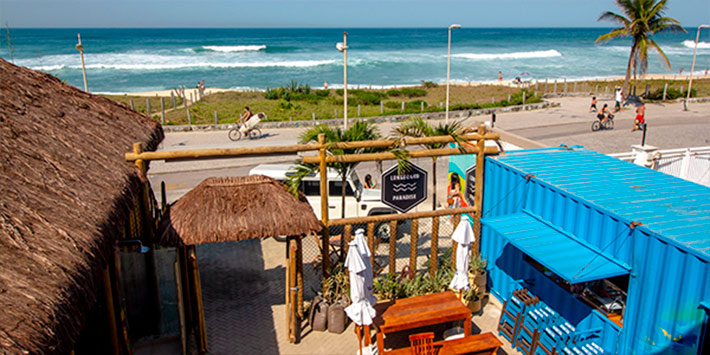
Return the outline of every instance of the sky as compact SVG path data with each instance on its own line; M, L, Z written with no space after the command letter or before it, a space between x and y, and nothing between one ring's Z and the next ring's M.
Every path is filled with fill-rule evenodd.
M12 28L20 27L119 28L210 28L294 28L417 27L445 27L454 22L469 28L482 27L611 27L609 23L596 21L599 15L605 10L618 11L613 0L258 0L30 0L0 0L0 22ZM710 23L710 0L669 0L667 16L677 18L685 27L695 27L703 23Z

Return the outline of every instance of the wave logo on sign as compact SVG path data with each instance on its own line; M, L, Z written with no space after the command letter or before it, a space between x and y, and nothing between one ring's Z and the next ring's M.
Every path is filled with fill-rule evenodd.
M396 192L408 192L415 191L417 187L416 183L395 183L391 186L393 186L393 191Z

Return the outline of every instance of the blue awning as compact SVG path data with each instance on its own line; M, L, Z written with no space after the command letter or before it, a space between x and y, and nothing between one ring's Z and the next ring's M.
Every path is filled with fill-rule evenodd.
M620 262L603 254L599 250L585 242L553 226L524 210L523 212L504 216L482 219L481 223L501 235L517 248L569 283L574 284L628 274L630 270Z

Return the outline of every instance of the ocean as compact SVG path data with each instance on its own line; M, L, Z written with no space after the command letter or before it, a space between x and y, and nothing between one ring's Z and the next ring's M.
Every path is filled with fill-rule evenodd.
M182 85L192 89L202 79L207 87L262 90L266 87L279 87L293 81L320 88L326 81L331 89L343 86L343 54L337 51L335 43L343 41L343 31L336 29L10 29L10 39L14 63L52 74L72 85L83 88L80 57L76 49L77 33L81 33L89 90L95 93L119 93L171 89ZM600 28L489 28L453 29L451 51L451 82L495 82L499 70L507 81L517 76L542 80L576 80L624 75L629 53L630 39L615 40L603 45L595 45L595 39L609 30ZM406 29L348 29L348 87L375 88L421 84L422 80L444 83L446 79L447 28ZM661 74L678 73L684 67L684 74L690 70L694 44L695 30L690 28L688 34L665 34L654 37L671 61L672 71L665 70L656 54L650 54L648 72ZM705 31L698 46L696 74L703 73L710 65L710 39ZM0 57L10 61L10 52L3 32Z

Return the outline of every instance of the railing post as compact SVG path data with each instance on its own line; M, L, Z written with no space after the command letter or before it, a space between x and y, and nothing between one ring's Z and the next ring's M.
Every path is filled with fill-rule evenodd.
M328 196L327 173L326 159L325 134L322 133L318 135L319 151L319 158L320 162L319 166L320 180L321 212L321 218L324 228L322 238L322 268L323 266L322 274L323 278L322 283L323 294L327 289L327 283L326 281L329 275L329 241L328 210Z
M474 199L474 208L476 209L474 213L474 223L473 227L474 235L476 236L473 249L476 255L480 252L481 221L480 223L481 216L483 188L484 178L483 174L484 170L485 156L484 150L485 146L485 139L480 139L477 143L479 150L476 156L475 184ZM486 128L485 125L479 125L478 130L478 134L484 136L486 132Z
M370 251L370 258L371 270L373 271L373 275L377 275L377 270L375 270L375 260L374 260L376 252L375 247L376 249L374 231L375 223L370 221L367 226L367 238L368 244Z
M418 236L418 219L412 219L411 224L410 247L410 253L409 268L412 273L416 273L416 260L417 256Z
M389 251L389 273L394 274L396 271L396 247L397 225L397 221L395 220L390 221Z
M343 238L345 245L345 255L347 255L349 251L349 242L351 241L352 237L352 224L348 224L344 226L344 228L342 238Z
M432 219L431 245L430 248L431 252L430 267L430 273L432 277L436 274L437 269L438 265L437 266L438 260L438 248L439 226L439 217L435 215Z
M452 267L455 271L456 266L457 256L456 258L458 243L452 240ZM457 228L460 222L461 216L460 214L457 214L453 216L453 226L454 230Z
M161 108L161 124L165 124L165 106L164 97L162 97L160 98Z

